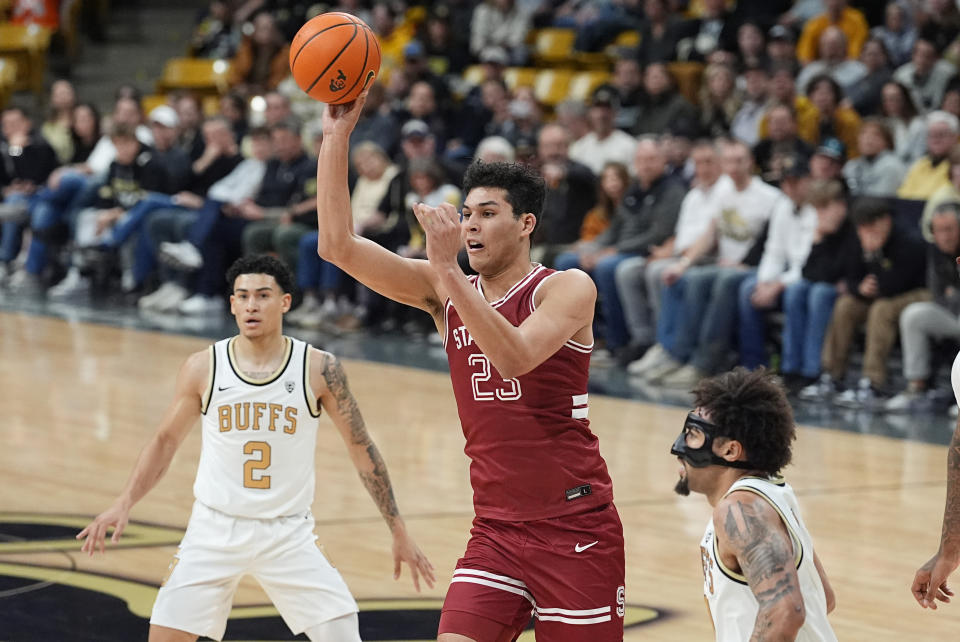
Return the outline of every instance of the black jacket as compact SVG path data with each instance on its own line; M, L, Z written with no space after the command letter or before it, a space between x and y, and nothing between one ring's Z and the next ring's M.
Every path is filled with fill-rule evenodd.
M558 245L576 242L579 238L581 226L586 215L596 202L596 185L594 175L588 167L573 161L569 161L565 177L556 188L547 188L545 195L544 206L533 235L533 244Z
M886 244L876 253L868 255L861 251L851 257L847 264L845 279L850 292L859 297L859 285L866 276L872 274L878 279L878 298L893 297L924 286L926 273L926 253L925 242L918 232L903 227L895 223Z
M928 248L927 261L927 284L932 293L934 302L945 308L955 315L960 315L960 267L956 262L956 253L944 254L935 245L931 244Z
M805 280L812 282L837 283L845 278L847 264L862 253L854 226L848 217L836 232L825 237L813 245L802 271L802 275Z
M117 207L128 209L134 206L149 192L167 193L169 178L165 169L158 161L149 147L141 145L141 149L132 164L122 164L116 161L111 163L105 182L99 189L94 207L101 209Z
M59 164L55 153L51 146L38 134L33 134L27 145L22 147L9 145L6 140L0 140L0 186L7 186L15 180L26 180L38 186L43 186L50 174Z
M681 204L686 194L686 189L677 180L661 177L645 191L638 184L628 190L622 203L617 207L610 225L596 240L597 244L613 248L622 253L634 253L646 256L653 246L661 245L674 234Z

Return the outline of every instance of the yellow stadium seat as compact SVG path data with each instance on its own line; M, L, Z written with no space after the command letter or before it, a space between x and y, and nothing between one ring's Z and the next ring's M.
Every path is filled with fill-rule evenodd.
M148 116L153 109L162 105L167 104L168 98L166 94L151 94L143 96L141 100L141 107L144 114Z
M640 42L640 32L637 30L623 31L617 36L612 44L613 47L622 48L635 48L639 46Z
M534 87L535 81L538 72L535 68L512 67L504 70L504 79L507 86L512 91L519 87Z
M573 47L576 34L574 29L552 28L546 28L538 30L534 44L534 57L540 64L547 65L569 61L573 59L574 55Z
M566 69L546 69L539 72L536 77L534 85L534 94L539 102L549 107L553 107L567 98L569 88L574 72Z
M202 110L205 117L210 117L219 113L220 109L220 102L221 98L218 96L209 95L202 98Z
M704 68L702 63L690 61L677 61L668 64L668 70L673 77L676 83L678 91L688 99L692 104L698 104L699 100L699 91Z
M4 107L14 89L17 76L17 64L12 58L0 58L0 108Z
M16 64L17 74L13 90L17 91L29 89L36 95L38 99L42 99L44 92L44 79L51 34L49 29L33 25L26 26L3 22L0 26L0 55L12 59Z
M579 100L587 102L595 90L601 85L609 81L611 77L610 72L600 71L583 71L575 74L570 81L567 98Z
M462 77L466 84L471 87L476 86L482 83L484 79L484 72L483 65L476 64L478 65L471 65L464 70Z
M159 92L175 89L187 89L200 93L224 93L227 89L227 77L230 65L229 61L192 58L175 58L167 61L161 78L156 85Z

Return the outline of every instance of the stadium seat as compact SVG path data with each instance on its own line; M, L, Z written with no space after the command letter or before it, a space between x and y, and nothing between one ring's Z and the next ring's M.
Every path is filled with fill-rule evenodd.
M481 84L484 78L484 74L483 65L475 64L467 67L462 74L462 78L467 86L472 87Z
M534 44L534 58L538 64L545 66L572 61L574 57L573 47L576 35L575 29L546 28L538 30Z
M538 72L535 68L511 67L504 70L504 80L511 92L518 87L533 87Z
M694 105L699 104L699 91L704 68L703 63L688 61L668 62L668 69L676 82L678 91L688 99Z
M215 94L224 93L227 89L227 75L229 71L229 61L192 58L175 58L167 61L161 78L156 85L159 93L175 89L186 89L203 94Z
M611 74L605 71L584 71L577 73L571 78L568 91L567 98L579 100L587 102L596 88L610 80Z
M42 100L44 93L44 80L51 34L48 29L34 25L24 26L4 22L0 27L0 56L12 58L16 65L17 74L13 90L18 91L28 89L34 93L38 100Z
M17 74L17 66L15 61L9 58L0 58L0 108L5 107L10 95L13 91L15 85Z
M620 33L615 39L611 46L618 48L628 48L633 49L638 47L640 43L640 32L637 30L628 30Z
M534 85L534 95L540 103L552 108L567 98L572 78L575 72L565 69L545 69L537 73Z
M144 96L141 100L141 107L145 115L149 115L153 109L161 105L167 104L168 96L164 94L150 94Z

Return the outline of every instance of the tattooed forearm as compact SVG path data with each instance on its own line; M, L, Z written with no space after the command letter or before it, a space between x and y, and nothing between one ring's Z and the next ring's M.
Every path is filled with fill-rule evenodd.
M361 470L360 475L364 485L378 507L382 515L392 531L396 518L400 515L395 499L386 466L375 444L370 442L365 451L374 468L370 471Z
M755 506L738 501L727 509L724 525L724 531L735 554L745 577L758 602L759 609L751 642L784 639L784 633L795 635L798 621L802 623L804 612L803 603L794 566L794 559L789 542L777 529L772 528L759 513Z
M355 399L349 389L345 372L338 359L328 354L324 367L323 374L327 387L335 398L338 412L348 420L350 428L351 443L361 445L369 442L364 422Z
M941 549L951 548L957 551L960 547L960 421L954 433L950 446L948 455L947 478L947 491L941 541Z

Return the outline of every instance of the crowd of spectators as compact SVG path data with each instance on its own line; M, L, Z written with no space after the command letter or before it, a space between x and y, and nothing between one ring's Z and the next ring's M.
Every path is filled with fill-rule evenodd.
M329 9L354 13L370 23L380 38L384 64L351 142L351 186L355 232L406 257L425 257L425 240L410 207L416 202L460 204L462 174L473 160L522 162L538 169L546 184L545 208L533 237L533 259L558 269L581 268L594 278L599 294L595 357L652 386L683 389L734 364L775 367L799 399L896 413L930 406L942 342L960 342L960 277L954 259L960 252L960 15L954 0L892 0L885 4L839 0L482 0L448 0L423 7L341 0ZM145 115L135 88L121 85L104 118L67 80L53 82L45 115L10 106L3 112L0 145L0 288L67 299L101 289L120 289L132 306L163 313L206 316L224 310L224 268L241 253L274 252L295 268L299 292L288 322L311 328L430 331L429 319L383 299L316 256L316 161L323 105L307 99L288 76L288 42L308 16L303 4L278 0L213 1L198 17L189 45L194 56L230 59L230 91L220 98L218 114L204 116L198 97L180 92ZM640 34L637 48L615 50L609 80L583 100L543 105L532 88L506 83L508 67L536 65L528 34L542 27L573 28L578 52L602 52L625 30ZM678 62L703 65L698 92L682 91L673 70ZM903 375L891 378L887 367L900 339ZM479 83L468 83L463 73L473 64L483 68ZM863 336L861 371L849 367Z

